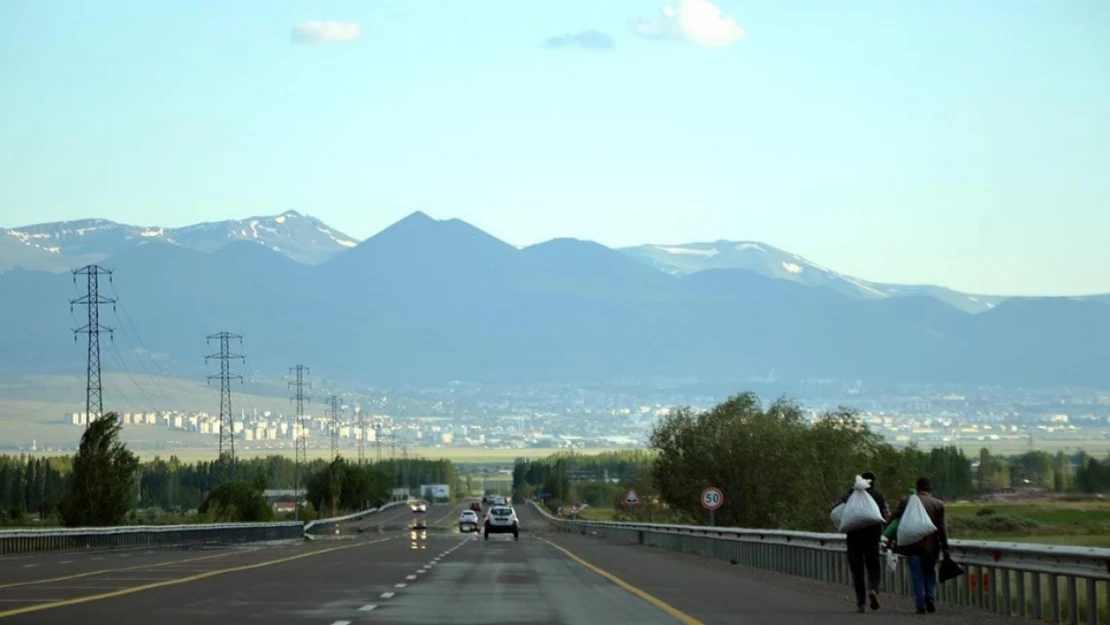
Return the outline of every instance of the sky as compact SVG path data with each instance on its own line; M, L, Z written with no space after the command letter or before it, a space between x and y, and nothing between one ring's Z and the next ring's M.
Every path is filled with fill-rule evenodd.
M763 241L850 275L877 281L939 284L971 292L1050 295L1110 292L1110 7L1106 0L766 1L715 0L261 0L230 3L223 0L74 2L7 0L0 3L0 227L95 216L138 225L170 226L299 210L353 236L366 238L416 209L438 218L461 218L515 245L568 236L619 246L728 239Z

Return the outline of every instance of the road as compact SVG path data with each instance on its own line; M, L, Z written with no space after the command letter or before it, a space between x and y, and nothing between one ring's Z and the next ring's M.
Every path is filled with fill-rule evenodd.
M562 625L631 624L752 624L855 623L865 615L856 614L847 588L752 570L702 558L606 542L592 537L549 533L534 511L518 508L524 530L518 543L509 535L493 536L487 541L474 534L459 534L455 522L463 506L434 506L428 512L429 530L346 531L337 539L196 551L180 550L76 556L0 562L0 625L124 624L191 625L246 622L307 625L410 624L495 625L517 623ZM944 608L929 621L954 625L1001 622L1001 617ZM920 622L904 600L889 598L879 617L894 625ZM408 518L402 513L380 518L377 525L392 527Z

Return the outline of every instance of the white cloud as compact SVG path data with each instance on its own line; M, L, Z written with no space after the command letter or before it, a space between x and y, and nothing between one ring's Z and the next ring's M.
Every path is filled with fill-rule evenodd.
M744 29L730 16L723 14L719 7L708 0L677 0L674 4L665 6L659 19L651 20L640 18L632 18L631 23L632 29L638 34L648 38L687 42L706 47L727 47L743 39L745 35Z
M351 41L359 37L361 33L359 25L352 22L320 21L308 21L294 25L291 34L291 42L301 44L336 43Z

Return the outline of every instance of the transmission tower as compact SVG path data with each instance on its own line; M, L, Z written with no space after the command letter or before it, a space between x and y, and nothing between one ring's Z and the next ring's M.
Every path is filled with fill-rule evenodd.
M339 436L342 411L340 405L340 397L336 395L329 396L330 414L330 420L329 424L331 444L331 458L333 462L339 457Z
M75 305L87 306L87 324L74 330L74 341L79 334L86 334L88 342L87 355L87 374L85 424L87 429L90 422L103 414L103 404L100 357L100 333L105 332L112 338L113 328L102 325L99 321L99 306L113 303L113 309L117 299L104 297L99 294L99 277L106 274L111 284L111 271L97 265L90 265L72 271L75 287L78 275L84 275L87 279L87 291L85 296L70 300L71 315Z
M360 406L356 406L355 411L357 416L358 428L358 462L361 467L365 461L364 454L364 447L366 431L365 416Z
M289 386L296 389L295 394L290 400L296 402L296 420L294 426L295 458L296 488L296 495L295 518L299 521L299 508L301 500L302 474L302 469L307 467L307 453L304 422L304 403L310 400L304 391L306 386L311 388L311 383L304 379L309 372L309 367L302 365L297 365L289 370L296 378L289 382Z
M219 340L219 353L205 355L206 364L210 359L220 359L220 374L207 376L208 384L214 379L219 379L221 384L219 442L219 459L223 461L225 452L224 444L225 438L225 426L227 431L226 437L228 442L227 452L230 460L234 462L234 433L231 400L230 381L237 378L242 384L243 376L230 373L230 359L238 359L245 363L245 355L230 353L230 344L231 340L238 340L242 345L242 336L224 331L216 334L206 336L206 341L209 345L212 340Z
M378 463L382 462L382 442L381 438L382 424L380 419L376 419L374 424L375 436L375 440L377 452L377 457L376 459Z

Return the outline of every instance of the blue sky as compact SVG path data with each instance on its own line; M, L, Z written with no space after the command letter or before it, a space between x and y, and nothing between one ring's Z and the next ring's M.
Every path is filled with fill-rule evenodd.
M615 246L741 238L766 241L842 272L873 280L942 284L969 291L1015 294L1110 292L1110 3L1098 0L765 2L717 0L724 23L705 0L327 0L50 2L46 0L6 0L0 8L0 227L92 216L145 225L174 225L298 209L354 236L367 237L413 210L465 219L516 245L569 235Z

